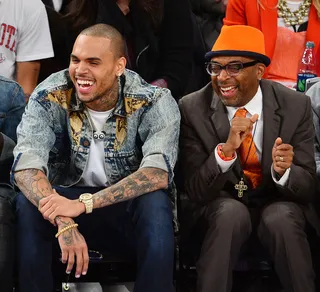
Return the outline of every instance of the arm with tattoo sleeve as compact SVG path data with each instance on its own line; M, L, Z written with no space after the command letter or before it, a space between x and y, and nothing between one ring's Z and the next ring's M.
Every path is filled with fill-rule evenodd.
M93 199L93 208L100 208L120 202L132 199L144 194L158 190L162 189L166 189L168 186L168 173L162 169L154 168L141 168L129 176L125 178L116 184L100 191L94 194Z
M37 169L25 169L15 173L15 179L17 184L19 188L29 201L33 204L38 208L39 206L39 202L41 199L50 195L53 193L52 187L47 177L41 170ZM68 225L74 223L72 218L64 217L59 216L54 220L59 227L63 228Z
M61 250L61 258L64 263L68 262L66 272L70 273L74 264L75 258L77 259L76 275L80 277L80 273L84 275L87 273L89 258L88 257L88 249L85 240L78 230L77 228L72 228L61 234L58 239ZM15 179L19 188L28 199L32 203L39 209L39 201L43 198L50 196L53 192L52 187L46 175L41 170L35 169L27 169L15 172ZM63 228L74 223L72 218L61 216L56 216L54 220L58 227L59 232Z

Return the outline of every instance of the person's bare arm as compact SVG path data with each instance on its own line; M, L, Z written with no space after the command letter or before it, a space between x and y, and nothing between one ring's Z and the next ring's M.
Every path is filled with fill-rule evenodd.
M20 84L24 91L26 99L27 102L29 98L37 84L40 70L40 61L29 61L27 62L17 62L16 65L16 81Z
M80 277L81 274L86 275L89 261L87 244L84 238L80 233L77 228L72 228L60 235L58 239L62 254L61 256L62 262L68 262L66 272L70 274L76 258L77 263L76 272L76 277ZM14 176L17 184L19 188L32 204L33 204L38 208L41 199L50 195L53 193L52 187L46 175L40 169L24 169L26 170L17 171ZM54 221L58 226L58 231L67 226L74 223L73 219L69 218L70 217L57 216Z
M39 202L44 197L48 196L53 193L52 187L47 177L41 170L37 169L27 169L16 172L14 176L18 187L29 200L33 204L38 208Z
M168 173L161 169L149 167L151 168L141 168L132 174L117 183L94 194L93 195L93 208L101 208L124 201L129 200L154 191L168 188ZM54 193L46 198L42 199L39 206L39 210L46 219L52 221L59 216L66 216L74 218L85 212L85 205L78 200L71 200Z
M141 195L158 190L162 189L166 189L168 186L168 173L162 169L154 168L141 168L129 176L125 178L116 184L100 191L94 194L93 199L93 208L100 208L120 202L132 199Z

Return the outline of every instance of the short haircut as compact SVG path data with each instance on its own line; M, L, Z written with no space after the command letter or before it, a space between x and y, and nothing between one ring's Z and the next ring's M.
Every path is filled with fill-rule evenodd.
M96 24L85 29L79 34L82 35L97 37L103 37L109 39L111 42L111 49L114 56L118 58L123 57L125 57L125 42L123 37L118 30L111 26L106 24Z

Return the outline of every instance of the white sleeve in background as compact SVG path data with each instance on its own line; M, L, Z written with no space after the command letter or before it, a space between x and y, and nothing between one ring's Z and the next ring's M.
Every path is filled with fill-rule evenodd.
M285 186L285 185L287 182L289 178L290 170L290 168L286 169L285 173L284 173L280 179L281 180L277 180L276 178L276 174L273 168L273 163L271 166L271 172L273 180L275 183L281 186Z
M218 153L217 149L219 145L224 145L222 144L218 144L215 149L214 152L215 152L215 156L217 163L220 168L222 173L223 173L227 172L234 163L236 161L237 157L237 153L235 153L235 158L231 160L227 161L223 161L225 160L221 159Z
M48 19L45 7L41 1L42 0L22 0L21 14L22 14L20 35L17 43L16 60L18 62L22 62L31 61L53 57L54 55L51 38L49 26Z

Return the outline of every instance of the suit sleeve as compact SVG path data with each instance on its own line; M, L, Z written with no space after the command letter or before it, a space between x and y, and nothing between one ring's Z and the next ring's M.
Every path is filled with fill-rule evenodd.
M247 25L247 22L245 8L245 0L229 0L228 3L226 11L226 15L223 21L225 25Z
M221 190L225 185L225 184L228 179L232 167L231 166L227 172L223 173L218 165L215 155L215 149L216 145L212 145L212 149L210 153L206 151L201 140L194 129L192 124L188 120L187 115L190 111L185 111L183 101L180 101L179 105L181 113L180 147L180 164L183 184L182 188L187 194L190 200L199 203L205 203L214 199L219 195Z
M315 133L313 125L313 120L310 99L306 99L306 103L303 107L305 110L303 117L298 126L293 136L290 144L293 146L294 152L294 156L289 178L287 185L283 187L277 185L278 191L291 200L299 201L305 203L313 201L316 187L316 176L314 154L314 141Z

